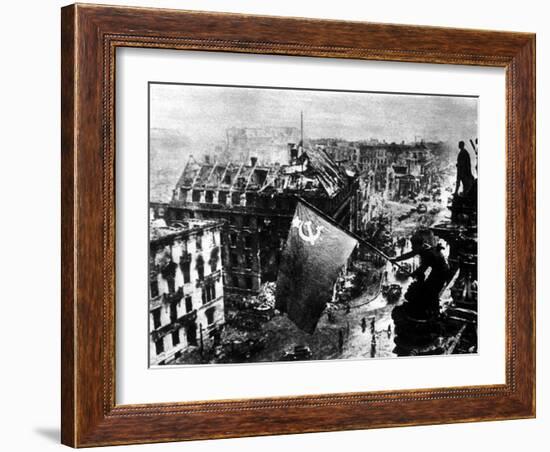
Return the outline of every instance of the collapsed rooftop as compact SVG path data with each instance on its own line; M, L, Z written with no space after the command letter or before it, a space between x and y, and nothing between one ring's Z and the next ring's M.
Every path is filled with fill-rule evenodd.
M334 162L323 148L316 147L305 150L289 145L289 164L259 165L257 159L252 158L248 164L242 163L201 163L190 157L175 188L173 195L173 201L187 200L187 192L191 190L222 191L234 194L241 193L253 193L269 195L275 193L294 193L298 192L303 196L311 195L332 198L344 189L348 188L353 176L347 173ZM192 201L200 201L200 195ZM205 202L212 202L207 196Z

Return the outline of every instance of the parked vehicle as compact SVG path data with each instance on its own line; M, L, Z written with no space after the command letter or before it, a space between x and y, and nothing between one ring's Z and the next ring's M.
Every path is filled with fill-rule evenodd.
M233 340L225 345L225 353L233 359L239 361L244 360L248 360L254 354L262 350L265 346L265 340L261 338L252 338L245 340Z
M310 360L312 357L312 352L308 346L301 345L297 345L290 351L286 351L280 361L291 361Z

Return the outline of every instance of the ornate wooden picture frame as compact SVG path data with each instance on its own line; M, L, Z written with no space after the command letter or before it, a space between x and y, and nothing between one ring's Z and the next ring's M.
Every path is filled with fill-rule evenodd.
M305 19L86 5L73 5L62 8L62 369L62 443L76 447L188 440L492 420L528 418L535 416L535 38L534 34ZM499 385L350 393L252 399L134 405L115 404L115 81L116 49L123 47L263 54L500 67L506 70L506 383Z

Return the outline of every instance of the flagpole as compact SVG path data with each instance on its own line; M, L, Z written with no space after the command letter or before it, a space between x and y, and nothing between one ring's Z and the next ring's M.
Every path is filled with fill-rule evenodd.
M402 270L409 274L409 271L401 265L393 261L389 256L379 249L367 241L356 234L352 232L345 229L340 225L332 218L322 211L305 200L305 199L298 195L295 195L296 199L307 207L312 210L326 221L330 223L362 244L368 247L385 259Z

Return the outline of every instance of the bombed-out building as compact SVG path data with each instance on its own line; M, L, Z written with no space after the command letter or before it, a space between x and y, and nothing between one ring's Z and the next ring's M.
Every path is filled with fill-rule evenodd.
M428 191L435 181L436 173L435 160L430 148L423 142L411 144L380 143L372 144L363 144L359 146L356 164L366 182L371 185L375 192L383 192L386 199L399 199L417 195L422 190Z
M190 158L174 190L171 202L166 205L152 205L157 211L162 210L168 225L194 219L224 221L225 226L222 233L225 292L247 295L258 293L260 286L263 282L276 281L281 250L286 240L295 208L298 195L333 218L346 229L355 230L357 178L336 165L324 150L317 148L305 149L300 145L288 144L285 159L282 163L262 164L254 156L248 162L200 163Z
M337 164L346 164L350 162L355 162L357 159L359 150L355 143L340 139L318 139L312 140L312 144L322 147Z
M201 347L218 339L224 320L223 263L221 257L221 232L223 223L218 221L190 220L174 222L168 227L162 219L152 220L150 227L149 271L149 303L150 365L165 364L177 358L189 347Z
M254 157L261 165L269 165L286 161L289 143L297 143L300 139L300 132L298 128L294 127L245 127L243 128L234 127L226 129L226 145L224 150L216 156L219 162L247 162Z

